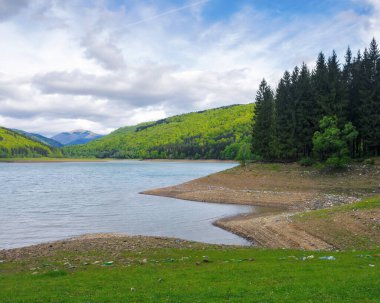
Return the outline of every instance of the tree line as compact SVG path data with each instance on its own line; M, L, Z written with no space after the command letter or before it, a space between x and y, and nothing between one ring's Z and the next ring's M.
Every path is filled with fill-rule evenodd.
M328 58L321 52L318 56L314 70L310 70L304 62L301 67L296 66L292 72L286 71L274 92L265 80L261 82L256 97L256 103L254 111L252 149L256 156L265 160L292 161L314 157L324 161L330 157L340 160L344 157L351 157L380 156L380 54L377 42L373 39L369 47L354 56L348 46L344 64L340 64L335 52Z

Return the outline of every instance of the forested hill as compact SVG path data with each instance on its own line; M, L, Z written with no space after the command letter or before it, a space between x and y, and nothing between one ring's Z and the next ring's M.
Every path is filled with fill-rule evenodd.
M253 104L246 105L236 105L198 112L175 116L153 122L144 123L134 126L121 128L102 138L83 145L73 146L63 148L64 155L71 157L127 158L131 158L192 159L235 159L242 145L250 145L252 114L253 116Z
M25 158L48 157L58 157L62 156L62 152L59 149L53 148L40 142L31 139L21 134L6 128L0 127L0 158Z
M12 129L12 131L14 131L31 139L35 141L37 141L49 146L58 148L63 147L63 145L57 141L54 140L50 138L48 138L38 134L26 132L26 131L16 129Z

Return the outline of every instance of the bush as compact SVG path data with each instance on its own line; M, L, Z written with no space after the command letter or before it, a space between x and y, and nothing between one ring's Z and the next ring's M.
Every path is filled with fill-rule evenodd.
M371 159L368 159L364 160L364 164L367 165L375 165L375 160L370 158Z
M251 147L249 143L244 143L240 146L236 160L238 160L242 166L245 166L247 161L251 160L252 158Z
M303 166L307 167L312 166L315 162L312 158L308 157L304 157L306 158L302 158L299 162L300 165Z
M325 116L320 121L320 131L315 132L313 138L313 152L316 158L325 163L325 166L329 168L341 168L345 166L349 163L350 159L349 157L350 153L349 151L352 146L352 142L358 137L358 133L352 123L347 123L342 131L338 126L338 121L336 116Z
M327 159L325 163L325 167L334 169L338 169L346 167L349 162L350 162L350 158L348 157L332 156Z

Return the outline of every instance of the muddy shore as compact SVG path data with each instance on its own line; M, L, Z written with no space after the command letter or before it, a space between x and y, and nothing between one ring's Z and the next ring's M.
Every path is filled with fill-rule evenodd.
M314 169L301 167L297 164L252 164L245 167L238 167L188 182L174 186L144 191L143 194L162 196L194 201L220 203L253 205L274 209L259 216L255 214L245 214L219 220L213 223L217 226L232 232L243 237L259 246L271 248L291 248L315 250L330 250L338 247L331 238L326 239L308 229L306 225L293 221L293 216L301 212L312 210L329 208L337 205L348 204L359 201L363 197L380 194L380 169L378 165L373 166L357 165L352 166L346 171L331 173L325 173ZM318 230L321 226L312 227Z

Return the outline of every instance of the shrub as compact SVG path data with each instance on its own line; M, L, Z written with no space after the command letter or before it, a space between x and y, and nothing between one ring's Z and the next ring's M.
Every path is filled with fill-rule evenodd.
M375 160L370 158L371 159L365 159L364 162L365 165L375 165Z
M308 167L311 166L315 163L314 159L313 159L310 157L305 157L303 158L299 161L299 164L302 166Z

